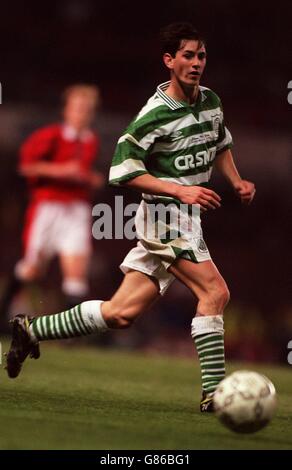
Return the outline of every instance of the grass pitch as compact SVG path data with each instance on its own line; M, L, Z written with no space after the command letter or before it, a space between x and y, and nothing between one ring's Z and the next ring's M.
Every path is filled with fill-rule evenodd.
M143 449L181 449L292 449L292 390L291 367L282 368L247 364L229 364L227 373L240 368L256 370L265 374L273 381L277 389L279 402L277 415L267 428L253 435L237 435L226 429L219 423L214 415L201 414L198 409L200 394L200 378L198 365L195 360L145 356L139 353L126 353L83 347L63 347L54 343L42 344L42 357L38 361L28 359L20 376L15 380L8 379L2 365L0 372L0 449L122 449L126 450ZM7 344L3 343L3 350L7 350Z

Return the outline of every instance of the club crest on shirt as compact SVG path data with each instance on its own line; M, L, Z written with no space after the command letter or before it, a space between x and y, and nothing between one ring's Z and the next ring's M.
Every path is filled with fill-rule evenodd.
M183 132L179 130L172 132L170 136L171 140L174 141L182 138L183 136Z
M204 253L208 252L208 249L206 244L203 238L200 238L198 241L198 245L197 247L199 252Z
M217 115L211 115L212 125L213 123L213 129L216 135L216 138L218 138L219 134L220 118L220 114L215 114Z

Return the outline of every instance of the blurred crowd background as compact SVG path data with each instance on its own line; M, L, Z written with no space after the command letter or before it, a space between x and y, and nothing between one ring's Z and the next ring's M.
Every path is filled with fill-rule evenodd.
M162 63L158 42L158 30L171 21L192 21L206 38L208 57L207 68L202 83L217 92L223 101L226 123L235 139L234 154L243 177L255 182L257 189L256 199L251 207L243 208L225 182L214 174L213 187L223 198L222 209L203 215L204 236L214 260L230 287L232 299L226 313L226 335L227 357L241 360L287 362L288 341L292 339L291 266L291 208L292 106L287 102L288 83L292 78L292 6L290 1L280 1L275 5L260 1L221 0L200 2L196 0L134 2L130 1L59 0L43 4L32 0L20 3L13 0L1 6L1 28L0 33L2 102L0 109L1 198L0 203L1 233L0 289L21 253L20 237L27 195L25 183L16 172L19 145L34 129L60 119L60 96L64 87L77 82L95 83L101 88L102 104L96 122L102 145L98 168L107 175L116 142L125 127L160 83L169 79ZM194 311L194 300L185 287L176 282L161 301L128 331L114 332L93 341L100 345L188 355L194 354L189 325ZM115 291L122 278L118 265L134 242L123 240L94 241L95 250L90 273L91 298L107 298ZM61 310L62 306L58 268L53 263L46 278L26 295L16 299L13 308L41 314ZM126 202L139 202L139 195L126 190L115 190L108 187L96 194L94 203L103 202L113 204L115 195L123 194Z

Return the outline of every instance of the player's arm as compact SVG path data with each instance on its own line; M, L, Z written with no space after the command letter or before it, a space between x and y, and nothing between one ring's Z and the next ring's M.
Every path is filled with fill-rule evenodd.
M146 162L149 150L143 148L134 136L127 133L119 140L110 171L109 183L113 186L127 186L141 193L152 194L152 195L173 197L185 204L199 204L203 210L220 207L220 198L214 191L198 186L185 186L170 182L163 181L148 173Z
M212 190L203 187L195 186L185 186L174 183L161 180L147 173L136 177L124 183L123 185L147 194L153 194L159 196L166 196L173 197L185 204L199 204L204 209L214 209L220 206L220 196Z
M220 113L219 117L218 138L216 146L216 157L214 163L215 167L219 170L232 186L244 204L250 204L255 194L255 187L253 183L241 178L234 162L231 150L230 150L233 144L231 134L225 125L223 109L221 101L219 100Z
M84 175L80 168L78 162L59 163L40 161L35 161L33 162L24 162L19 165L19 172L22 176L30 178L31 177L42 177L55 179L59 179L71 181L84 181L88 179L88 175Z
M49 128L45 128L37 131L30 135L22 145L20 149L20 160L18 168L20 174L25 177L43 177L55 179L65 179L77 181L83 180L83 175L77 162L72 162L61 164L50 161L46 161L46 158L54 152L54 132Z
M33 163L26 163L20 164L19 168L19 172L22 176L27 177L43 177L55 179L59 179L78 180L82 179L82 175L80 173L79 167L76 162L71 163L58 164L51 162L35 162Z
M104 187L105 183L105 176L101 172L93 170L89 170L88 175L88 184L94 189L101 189Z
M195 186L185 186L174 183L161 180L150 174L147 169L147 160L156 139L159 134L159 130L149 134L149 125L145 127L145 115L143 119L134 121L128 128L119 140L115 152L110 170L109 181L110 185L115 186L126 186L143 193L161 196L166 196L173 197L185 204L199 204L203 210L211 208L215 209L220 206L220 198L215 192L203 187Z
M81 167L84 173L84 176L87 175L87 179L86 182L91 189L95 190L103 188L105 184L105 177L103 173L99 171L95 168L96 161L98 160L100 152L100 140L98 134L94 133L90 142L89 143L88 151L83 153Z
M252 182L245 180L241 178L237 169L230 149L226 149L219 153L216 157L214 164L218 171L224 176L234 189L244 204L250 204L255 194L255 186Z

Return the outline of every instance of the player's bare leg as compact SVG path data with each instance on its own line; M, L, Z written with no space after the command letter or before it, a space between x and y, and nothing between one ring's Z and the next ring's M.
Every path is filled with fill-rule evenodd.
M63 281L62 284L62 289L66 298L66 306L68 309L79 303L81 303L88 293L88 272L91 252L78 255L60 254L59 258Z
M24 261L21 262L21 269L19 269L17 264L15 271L8 280L1 297L0 304L0 331L7 331L8 325L8 320L10 316L10 307L12 302L16 295L29 285L33 283L39 279L41 271L40 267L37 263L35 264Z
M196 345L201 367L203 396L201 402L201 411L213 411L212 400L212 396L219 382L225 377L224 337L223 318L223 311L229 299L229 292L225 282L213 262L210 260L199 263L195 263L182 259L178 259L168 270L173 274L191 290L198 300L196 313L192 323L191 333Z
M223 315L223 311L229 299L229 292L226 284L223 278L219 272L213 261L209 260L198 263L194 263L190 261L181 258L176 261L168 270L178 279L186 285L194 294L198 298L198 303L196 311L196 316L204 316Z
M105 321L110 328L125 328L130 326L136 318L148 308L160 297L158 284L156 280L138 271L131 271L126 274L120 287L109 301L104 302L101 307L103 317Z
M13 321L13 329L12 342L7 357L7 371L10 378L18 377L22 364L28 355L35 358L39 357L38 343L43 340L56 339L63 339L104 332L112 328L124 328L130 326L135 319L156 300L159 298L159 287L155 280L146 275L136 271L127 273L120 287L111 300L104 302L100 300L87 301L80 304L71 309L52 315L46 315L31 319L24 315L17 315Z
M61 254L59 258L63 281L62 285L62 289L66 297L67 308L71 308L82 301L88 293L88 267L91 254L88 252L81 255L73 255ZM33 263L30 259L25 258L17 263L14 274L8 282L0 301L0 314L2 323L7 322L9 315L9 308L12 301L22 288L39 280L44 273L48 260L40 254L36 257Z

